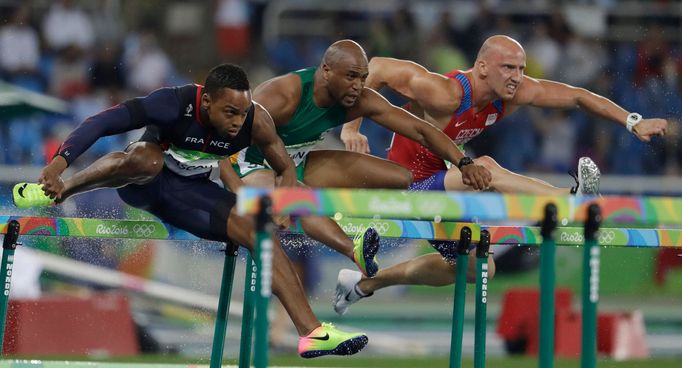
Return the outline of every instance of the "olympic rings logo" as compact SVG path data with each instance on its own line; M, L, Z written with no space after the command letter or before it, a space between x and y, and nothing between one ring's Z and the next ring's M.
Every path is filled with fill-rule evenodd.
M598 239L600 244L608 244L612 243L615 239L616 235L614 231L610 230L606 231L603 230L599 231L599 237Z
M148 237L155 232L156 228L157 227L153 224L147 224L141 225L142 224L137 224L133 226L133 231L136 236L145 238Z
M374 228L377 232L379 235L383 235L388 232L389 228L390 228L390 224L386 222L373 222L375 221L368 223L368 227Z

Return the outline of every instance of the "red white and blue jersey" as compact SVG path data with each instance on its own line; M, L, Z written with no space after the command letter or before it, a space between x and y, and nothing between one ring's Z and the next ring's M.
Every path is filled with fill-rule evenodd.
M504 116L505 103L500 99L494 100L479 112L475 112L473 104L473 87L471 82L463 72L455 70L445 75L457 81L462 88L462 97L458 108L453 114L443 132L457 144L461 146L480 134L495 123ZM433 153L427 148L408 138L395 133L393 137L392 144L387 158L407 168L412 172L414 181L421 181L441 170L448 170L444 160Z

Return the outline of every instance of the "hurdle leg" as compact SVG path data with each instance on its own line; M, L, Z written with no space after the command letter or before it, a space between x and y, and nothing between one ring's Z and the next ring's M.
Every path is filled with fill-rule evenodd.
M475 321L474 356L474 368L485 368L486 331L487 297L488 273L488 261L490 241L490 233L486 230L482 230L480 236L480 241L476 249L476 298Z
M258 276L256 282L256 292L255 301L256 305L255 340L255 353L254 364L256 368L263 368L267 367L268 361L268 325L269 327L268 315L269 299L272 293L272 250L273 244L272 235L273 225L271 217L271 199L267 196L262 196L260 202L260 210L256 219L256 259L258 270Z
M544 218L541 228L542 239L540 259L540 299L539 322L540 329L539 334L539 345L538 366L541 368L552 368L554 361L555 301L555 262L556 244L553 233L557 226L557 207L552 203L548 203L545 208Z
M592 204L587 209L588 213L584 228L585 236L583 259L582 286L582 340L581 363L581 368L592 368L596 367L597 344L596 340L597 318L597 305L599 297L599 283L600 249L597 235L601 221L601 213L600 208L597 204Z
M252 337L254 316L257 270L256 263L248 252L246 258L246 267L244 289L244 296L242 320L239 360L239 368L249 368L251 361Z
M13 267L14 254L17 246L19 243L17 241L20 230L20 224L15 220L11 220L8 222L7 231L3 240L3 250L2 259L0 267L0 276L5 280L3 290L0 301L0 358L3 354L5 326L7 313Z
M238 252L238 246L230 242L226 244L225 256L221 284L218 307L215 326L210 363L210 368L217 368L221 367L225 341L227 330L227 325L229 310L236 260Z
M458 254L456 266L455 293L453 308L451 344L450 349L450 368L461 367L464 317L468 261L468 249L471 242L472 233L469 227L465 227L461 229L461 234L457 249Z

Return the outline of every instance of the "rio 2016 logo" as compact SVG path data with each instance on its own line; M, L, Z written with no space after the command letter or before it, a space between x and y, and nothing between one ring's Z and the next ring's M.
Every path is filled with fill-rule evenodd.
M559 238L561 242L566 243L584 243L584 236L581 232L577 231L575 232L561 232ZM615 241L616 235L615 231L609 229L599 230L598 243L604 245L610 245Z
M118 224L114 223L110 224L101 223L96 226L95 231L97 235L120 237L127 237L132 234L137 238L147 238L156 232L156 224L136 224L132 226L125 224Z
M148 237L154 233L157 227L153 224L137 224L133 226L133 231L137 237L141 237L144 238Z
M370 227L375 229L379 235L384 235L388 232L390 228L390 224L388 222L380 221L372 221L366 224L368 225L362 224L347 223L342 225L342 229L345 233L350 234L362 234Z
M114 224L108 225L103 223L97 225L95 230L96 234L100 235L119 236L124 236L128 235L129 231L128 227L117 225L119 224Z

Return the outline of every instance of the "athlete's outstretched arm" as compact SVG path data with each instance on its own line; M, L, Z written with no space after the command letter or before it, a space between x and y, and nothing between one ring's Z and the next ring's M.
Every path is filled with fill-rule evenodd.
M364 86L378 91L384 87L388 87L417 104L434 115L444 114L448 115L458 107L461 99L461 87L448 78L440 74L430 72L422 66L411 61L381 57L373 57L369 64L369 74ZM361 117L345 124L342 129L341 136L348 150L354 150L363 137L359 132L362 121Z
M220 178L225 188L229 189L231 192L236 193L240 187L244 185L244 183L236 172L232 165L230 158L226 158L219 161L218 164L220 172Z
M271 117L267 110L260 104L254 102L255 108L252 132L252 144L256 145L260 149L268 163L278 175L276 179L276 185L281 186L296 186L297 181L294 162L288 154L283 142L276 132L275 126Z
M458 108L461 98L461 89L458 83L443 75L431 72L422 66L412 61L380 57L373 57L369 64L369 73L365 86L379 91L382 87L388 87L410 100L415 102L430 112L444 112L449 114Z
M391 130L415 141L428 148L441 158L449 161L456 165L464 157L463 153L447 135L431 124L390 103L376 91L365 87L356 106L349 110L347 118L352 119L362 116L370 118L379 124ZM482 166L471 164L462 167L463 184L474 186L474 189L480 190L488 188L491 178L490 172Z
M161 88L144 97L140 97L129 100L87 118L73 130L61 145L50 163L44 167L38 179L39 183L43 185L43 191L52 198L60 199L64 189L64 184L60 176L67 167L101 137L118 134L140 128L149 124L163 125L170 124L177 119L179 108L179 100L173 88Z
M551 108L581 108L600 117L610 120L625 126L629 112L607 98L594 93L582 88L575 87L562 83L546 80L540 80L532 78L526 76L511 104L512 111L522 105L530 105ZM654 134L662 136L666 133L667 123L664 119L654 118L650 119L643 119L631 130L640 140L648 142Z

